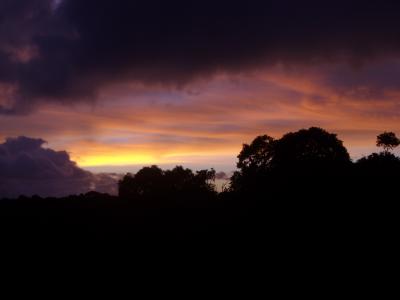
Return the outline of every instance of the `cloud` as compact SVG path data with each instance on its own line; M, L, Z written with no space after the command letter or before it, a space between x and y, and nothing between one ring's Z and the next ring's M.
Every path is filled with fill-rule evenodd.
M95 175L78 167L70 158L67 152L63 151L56 151L43 147L46 142L41 139L36 139L25 137L20 137L16 138L9 138L2 144L0 144L0 198L7 197L17 197L21 195L31 196L36 194L42 196L65 196L73 194L85 193L91 190L115 194L117 186L117 178L104 174Z
M206 78L218 73L233 73L262 68L277 64L296 64L317 65L321 63L344 62L356 67L371 60L389 56L398 57L400 48L400 21L398 14L400 3L396 1L337 1L330 3L318 1L246 1L210 0L196 1L170 0L143 1L79 0L5 0L0 2L0 82L14 86L15 92L8 96L7 106L0 101L0 112L9 114L26 111L44 102L69 103L79 101L95 101L101 87L123 81L141 82L150 85L181 86L200 78Z
M243 143L250 143L256 135L267 134L279 138L283 133L313 126L319 126L338 133L353 157L375 151L375 136L386 129L398 133L400 129L400 105L398 101L400 93L373 101L358 99L356 95L341 95L329 86L329 74L320 72L320 68L304 68L292 73L281 73L277 70L251 76L219 77L198 87L199 93L188 94L181 90L165 91L149 89L133 96L131 86L119 86L118 90L112 89L101 95L100 102L93 109L85 105L81 107L72 106L60 108L55 105L48 105L37 112L23 117L15 116L0 116L0 141L7 136L39 136L48 141L52 149L67 149L73 160L78 162L81 167L130 164L139 166L157 164L183 165L192 168L188 163L194 163L201 168L212 168L228 172L233 169ZM363 85L362 80L353 83ZM100 169L108 173L108 169ZM358 147L369 148L365 150Z
M221 180L229 180L231 176L230 176L226 173L222 171L221 172L217 172L215 176L216 179Z

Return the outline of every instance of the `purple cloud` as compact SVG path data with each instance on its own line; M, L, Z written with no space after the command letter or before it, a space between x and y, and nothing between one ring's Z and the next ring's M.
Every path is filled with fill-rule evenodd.
M75 162L71 161L68 153L64 151L56 151L43 147L46 142L41 139L34 139L26 137L20 137L16 138L9 138L2 144L0 144L0 198L11 197L17 197L20 195L31 196L36 194L44 197L51 196L57 197L83 193L93 190L112 194L116 194L117 184L117 178L106 174L94 174L78 167Z

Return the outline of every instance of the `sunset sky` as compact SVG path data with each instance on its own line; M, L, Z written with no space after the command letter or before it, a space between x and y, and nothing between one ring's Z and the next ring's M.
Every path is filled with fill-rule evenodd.
M249 143L256 135L267 134L277 138L290 131L316 126L338 134L354 160L375 150L376 135L388 129L400 134L400 3L396 1L323 1L186 1L34 0L0 0L0 169L0 181L6 182L12 176L4 171L19 160L20 156L1 157L3 149L11 149L5 140L22 136L48 142L37 146L58 151L66 151L78 167L95 173L136 171L141 166L155 164L167 167L179 164L196 169L213 167L218 171L230 172L235 169L236 157L243 143ZM34 160L35 156L27 150L20 150ZM12 182L18 187L19 177L15 175Z

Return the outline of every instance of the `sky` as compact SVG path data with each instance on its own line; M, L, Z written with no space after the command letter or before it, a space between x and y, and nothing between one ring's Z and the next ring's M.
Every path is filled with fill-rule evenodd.
M376 136L384 131L393 131L400 134L400 4L396 1L279 1L210 1L154 0L150 1L72 0L0 0L0 196L17 195L28 182L36 182L26 194L37 192L46 195L75 193L89 189L108 191L116 181L115 173L136 172L141 166L156 164L166 168L181 165L195 169L211 168L228 173L235 169L236 158L243 144L251 142L257 135L266 134L278 138L287 132L317 126L338 134L354 160L375 151ZM49 178L57 181L49 191Z

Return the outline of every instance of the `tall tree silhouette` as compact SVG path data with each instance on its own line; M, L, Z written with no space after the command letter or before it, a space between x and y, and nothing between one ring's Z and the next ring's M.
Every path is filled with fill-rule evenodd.
M393 149L400 145L400 139L398 139L394 132L385 132L377 136L377 140L376 145L379 147L383 147L384 151L384 152L388 152Z

